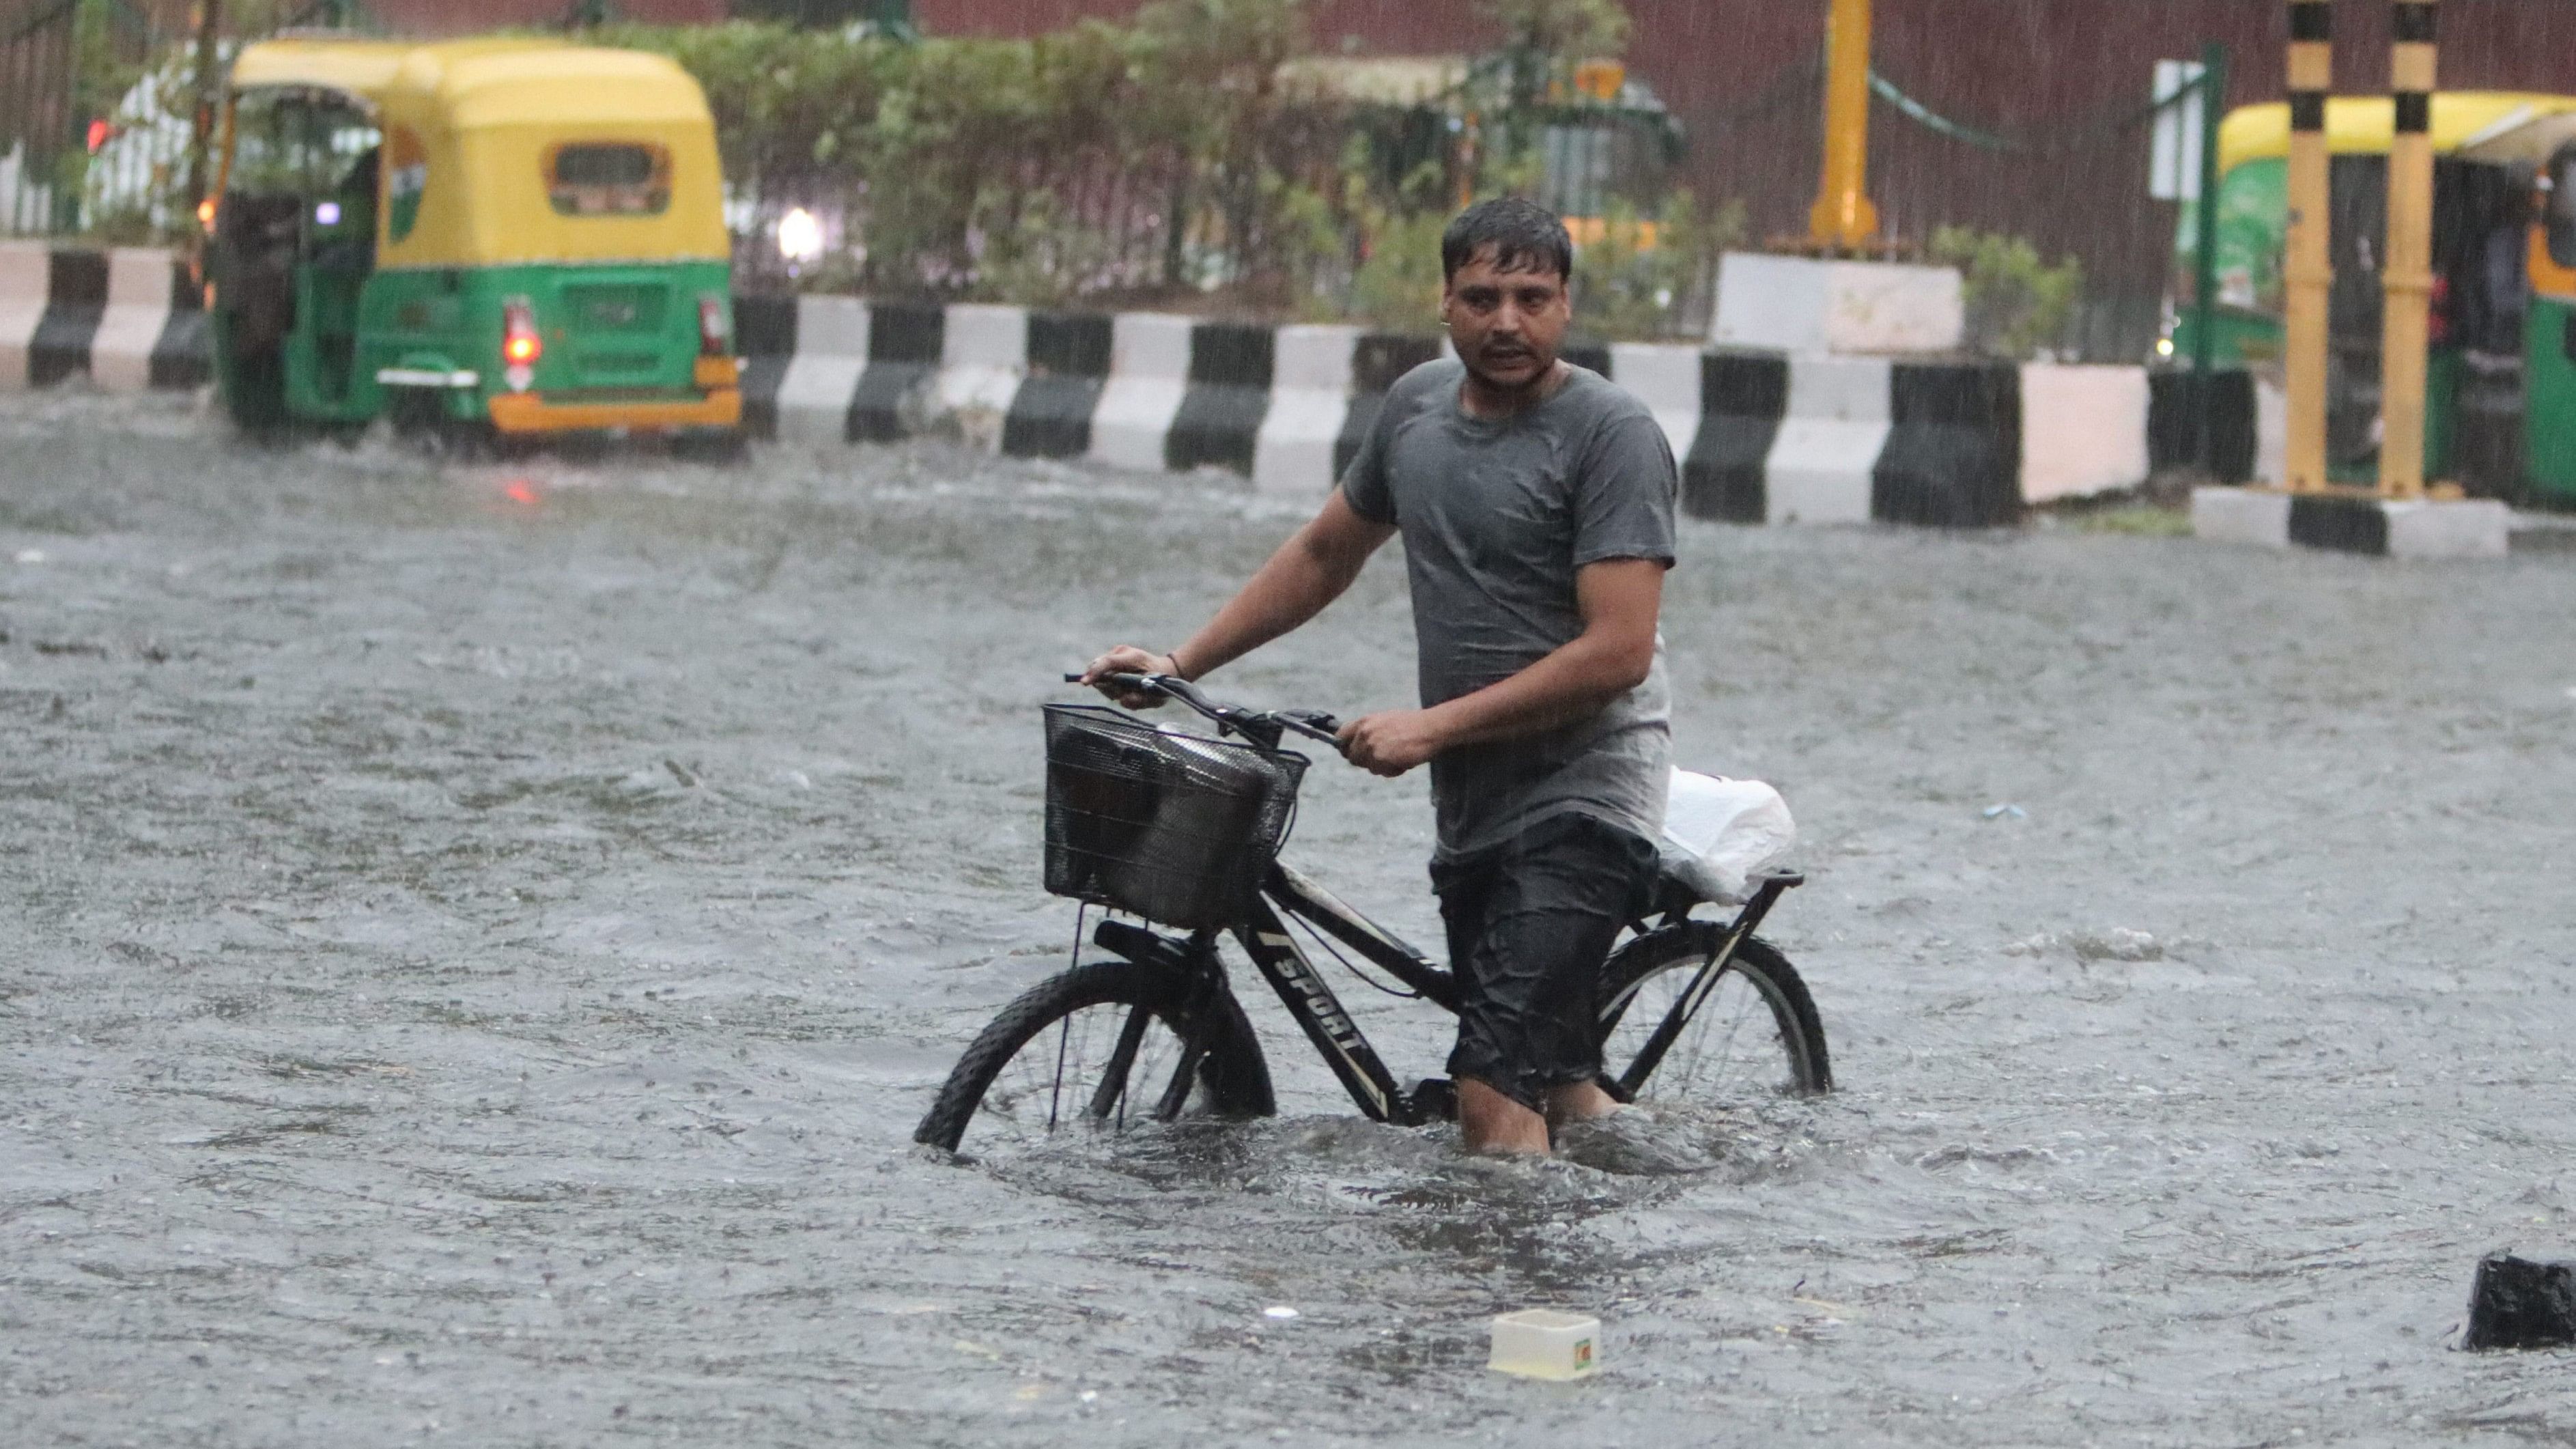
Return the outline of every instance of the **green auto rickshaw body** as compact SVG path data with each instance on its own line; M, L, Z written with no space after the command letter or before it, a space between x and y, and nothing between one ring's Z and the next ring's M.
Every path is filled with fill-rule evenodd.
M389 413L400 423L486 425L502 435L580 430L733 431L741 413L732 342L729 254L712 122L696 83L662 57L539 40L489 39L424 45L293 38L248 47L233 67L222 189L209 256L219 389L243 425L358 424Z

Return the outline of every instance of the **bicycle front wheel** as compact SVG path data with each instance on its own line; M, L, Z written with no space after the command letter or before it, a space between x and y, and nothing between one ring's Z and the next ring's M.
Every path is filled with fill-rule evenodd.
M1683 1029L1632 1093L1634 1101L1731 1105L1766 1096L1805 1095L1830 1091L1832 1079L1825 1037L1811 995L1786 958L1766 942L1748 936L1725 966ZM1632 938L1604 964L1598 1000L1605 1076L1614 1084L1628 1081L1661 1022L1725 941L1725 924L1694 919Z
M1082 1135L1113 1134L1151 1120L1177 1074L1193 1024L1190 980L1180 972L1121 960L1078 966L1037 985L1006 1007L964 1053L914 1134L916 1141L984 1158L1013 1156ZM1206 1006L1205 1054L1193 1073L1180 1111L1183 1116L1267 1116L1276 1109L1266 1063L1238 1001L1220 986Z

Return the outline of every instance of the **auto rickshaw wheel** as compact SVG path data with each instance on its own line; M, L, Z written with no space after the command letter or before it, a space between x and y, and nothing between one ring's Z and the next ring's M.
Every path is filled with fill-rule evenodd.
M691 431L677 434L671 439L670 450L675 458L717 465L732 465L744 461L748 454L748 438L739 428L717 431Z
M234 356L222 391L227 410L238 428L253 436L265 438L284 432L290 421L285 398L286 375L283 355L274 348L261 348Z
M457 419L448 413L441 393L423 388L393 388L388 390L385 415L396 439L408 447L434 458L472 459L493 453L492 431L488 422Z

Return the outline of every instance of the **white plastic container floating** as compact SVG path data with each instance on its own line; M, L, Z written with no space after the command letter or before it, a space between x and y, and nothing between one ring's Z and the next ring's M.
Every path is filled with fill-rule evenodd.
M1489 1368L1526 1377L1561 1381L1589 1377L1597 1370L1599 1361L1600 1321L1595 1317L1547 1309L1531 1309L1498 1316L1493 1320Z

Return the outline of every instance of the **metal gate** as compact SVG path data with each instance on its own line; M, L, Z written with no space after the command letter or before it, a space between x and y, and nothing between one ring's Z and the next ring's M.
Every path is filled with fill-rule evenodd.
M77 219L60 214L62 203L76 194L76 188L63 185L64 158L72 138L78 25L76 0L36 0L0 22L0 117L0 232L21 233L68 230Z
M66 234L113 225L129 240L169 228L186 203L172 192L173 173L184 174L188 144L184 98L179 117L170 116L154 77L170 51L152 8L121 0L0 0L0 234Z

